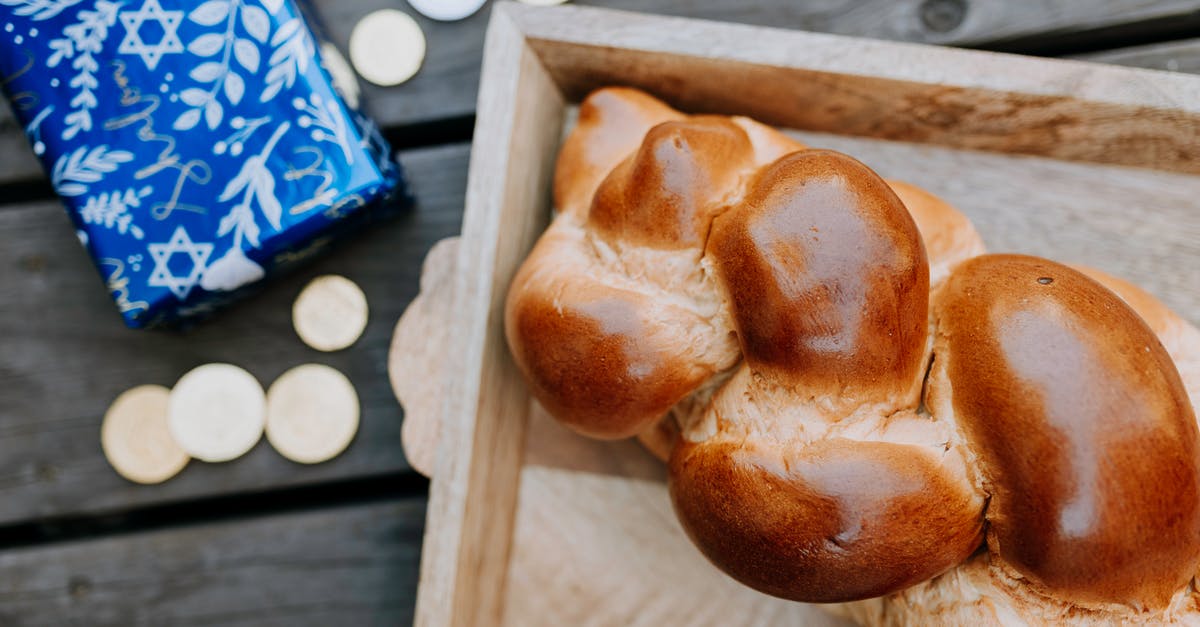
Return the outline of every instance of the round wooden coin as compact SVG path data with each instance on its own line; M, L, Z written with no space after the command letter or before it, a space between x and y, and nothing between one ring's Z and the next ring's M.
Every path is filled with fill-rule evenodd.
M265 395L259 382L248 372L234 365L217 363L200 366L185 374L171 391L168 408L168 424L171 435L179 445L193 457L208 462L220 462L232 460L246 453L262 438L265 416Z
M306 364L288 370L273 383L267 393L266 437L279 453L292 461L307 464L324 462L340 454L352 441L358 429L360 410L358 396L351 382L339 371L328 366L317 364Z
M114 400L104 417L101 429L101 443L103 451L110 464L123 477L139 484L158 484L178 474L188 463L190 457L173 439L168 428L167 413L170 390L160 385L142 385L125 391Z
M463 19L475 13L485 4L487 0L408 0L409 4L416 10L428 18L441 21L455 21Z
M337 275L325 275L312 280L301 292L293 306L293 323L298 336L312 348L326 352L340 350L350 346L360 337L366 326L368 318L368 305L364 293L353 281Z
M392 9L381 9L364 16L355 26L350 36L349 49L351 61L357 71L364 79L381 86L392 86L401 84L414 76L422 65L426 50L426 43L424 35L416 21L406 13Z

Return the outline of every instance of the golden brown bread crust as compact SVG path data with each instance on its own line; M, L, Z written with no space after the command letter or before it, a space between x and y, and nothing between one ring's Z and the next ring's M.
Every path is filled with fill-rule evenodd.
M810 602L842 601L886 594L930 578L967 558L981 540L983 502L964 472L951 470L961 452L950 451L933 420L915 415L927 348L929 279L925 251L913 220L886 183L860 162L835 152L812 150L786 155L759 172L742 201L716 219L706 253L727 293L745 362L713 399L704 418L689 427L669 463L672 500L683 527L709 559L743 583L770 594ZM918 442L865 441L872 432L886 431L893 417L904 412Z
M1194 415L1168 351L1189 381L1188 353L1200 365L1200 336L1163 330L1193 328L1113 286L1164 338L1165 352L1137 316L1112 292L1070 269L1042 260L1011 256L979 257L983 244L969 221L946 203L910 184L883 180L849 156L809 149L750 119L683 115L636 91L612 88L590 95L561 154L555 183L559 215L515 277L506 307L506 331L514 356L537 398L560 420L594 437L642 436L661 457L670 451L670 492L683 526L710 559L733 576L765 592L798 600L830 602L884 596L847 607L874 622L982 623L1034 617L1033 622L1200 618L1191 579L1200 560L1200 464ZM975 552L986 525L987 549Z
M686 120L665 122L650 129L636 152L617 166L598 188L588 216L588 226L597 233L629 243L663 249L702 248L713 218L727 207L740 177L755 165L754 149L746 132L726 118L698 116Z
M953 267L965 260L984 253L985 249L982 239L970 221L948 203L925 190L901 180L888 179L887 182L909 211L921 234L929 260L931 285L937 285L947 276Z
M713 374L732 367L739 355L712 279L697 266L713 217L735 200L729 189L769 158L802 145L769 128L745 119L704 116L686 117L636 90L612 88L595 92L581 107L579 127L569 136L559 157L554 193L562 213L538 243L509 286L505 323L508 344L535 397L555 416L582 433L598 438L622 438L645 430Z
M939 625L953 626L993 624L1050 626L1063 624L1104 626L1116 624L1159 625L1200 625L1200 596L1197 592L1195 579L1177 591L1163 610L1141 611L1126 606L1110 605L1088 608L1067 600L1054 599L1038 593L1024 580L1014 576L985 551L943 575L893 594L869 600L828 607L832 611L870 626ZM1151 295L1127 282L1094 269L1076 266L1079 270L1110 289L1128 303L1153 331L1175 362L1192 399L1193 412L1200 395L1200 368L1200 330L1183 320Z
M1154 296L1126 281L1093 268L1073 266L1078 270L1089 276L1114 292L1133 308L1160 340L1175 364L1189 394L1193 411L1200 407L1200 330L1177 315Z
M944 472L934 450L914 445L829 439L787 449L761 441L716 438L699 444L685 442L674 450L670 463L670 491L674 507L689 536L712 562L746 585L776 596L813 602L831 602L874 597L908 587L935 576L965 559L980 542L982 523L975 495Z
M615 87L598 90L592 94L581 104L576 128L565 141L557 160L554 184L554 204L559 211L585 213L591 202L597 187L616 165L637 149L648 130L659 123L684 118L682 114L643 92L633 89Z
M1161 608L1195 573L1200 557L1200 450L1197 446L1197 425L1184 387L1165 349L1138 315L1097 282L1061 264L1019 255L986 255L966 261L952 273L934 305L939 333L931 395L943 393L933 386L948 384L954 418L975 451L991 499L988 509L988 546L1009 567L1046 595L1085 605L1118 603L1137 608ZM943 403L932 403L935 414Z
M865 395L907 395L921 368L926 341L929 279L926 257L916 227L905 208L883 180L860 162L833 151L809 150L782 157L759 173L744 201L714 221L708 252L730 299L744 357L757 372L780 382L822 392L840 389L842 399L858 403Z
M652 327L660 321L645 318L642 313L651 309L644 296L614 290L611 294L572 298L568 292L558 306L548 299L521 299L510 312L512 345L522 347L540 344L540 350L522 350L515 355L535 395L548 411L582 433L601 438L628 437L642 430L646 424L661 416L714 372L694 365L673 352L669 342L656 341ZM580 363L593 364L585 371L574 366Z
M713 305L697 299L676 299L673 303L621 273L623 269L596 252L596 242L589 242L587 232L564 215L543 235L509 287L504 328L516 364L525 376L535 397L556 417L583 433L600 438L625 438L641 431L716 372L729 367L737 360L736 345L710 318ZM695 276L684 281L702 281Z

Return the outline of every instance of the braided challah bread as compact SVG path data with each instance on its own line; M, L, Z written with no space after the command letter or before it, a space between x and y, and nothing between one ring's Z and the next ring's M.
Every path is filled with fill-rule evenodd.
M669 464L669 490L681 524L703 553L726 573L761 592L800 601L832 603L865 623L1043 621L1200 620L1192 579L1200 562L1200 451L1191 401L1175 364L1200 385L1200 334L1150 296L1116 279L1029 256L983 254L983 243L967 218L933 195L900 181L885 181L860 162L837 152L811 149L749 118L684 115L640 92L610 87L589 96L560 154L555 183L557 216L513 279L506 307L506 333L514 358L538 401L557 419L589 437L619 438L637 435Z

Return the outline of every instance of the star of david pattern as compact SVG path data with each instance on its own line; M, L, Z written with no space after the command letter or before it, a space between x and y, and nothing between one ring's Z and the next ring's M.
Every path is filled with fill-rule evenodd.
M178 28L184 17L184 11L167 11L162 8L158 0L146 0L138 11L121 11L118 16L125 29L125 38L119 43L118 52L122 54L135 54L140 56L148 69L155 70L164 55L184 52L184 47L178 35ZM162 34L158 42L151 44L145 42L141 34L142 26L147 22L154 22L161 26Z
M319 48L295 0L0 0L0 89L12 99L16 116L127 324L136 328L173 324L200 316L251 291L241 289L275 274L315 241L331 241L347 231L342 221L367 221L370 215L404 208L406 202L382 203L396 192L403 179L377 129L345 104L320 61Z
M167 243L150 243L148 247L154 266L148 281L148 285L158 287L166 287L180 300L186 299L191 290L200 280L207 266L207 261L214 248L211 243L194 243L183 226L178 226ZM172 257L177 254L185 255L189 260L190 268L186 275L181 276L174 274L170 266Z

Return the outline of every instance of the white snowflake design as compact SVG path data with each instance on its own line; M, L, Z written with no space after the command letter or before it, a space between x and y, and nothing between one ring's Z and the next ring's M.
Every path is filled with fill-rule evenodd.
M128 234L140 241L145 235L142 229L133 223L134 217L129 209L141 207L141 200L152 192L150 185L138 189L129 188L123 191L108 192L89 197L79 211L80 217L84 223L116 231L123 235Z
M184 89L178 96L189 107L173 123L174 130L189 130L199 124L202 116L209 129L215 130L221 123L224 116L224 107L217 96L222 93L230 105L237 106L245 96L246 80L237 67L251 75L257 73L261 63L261 54L257 42L264 45L269 38L271 22L266 10L242 0L207 0L188 13L187 19L203 26L215 26L224 23L224 31L201 34L187 44L187 52L198 57L219 59L199 63L188 73L191 79L209 87ZM238 24L248 37L238 36Z
M71 60L71 66L76 72L67 84L78 92L68 103L73 110L64 117L65 127L62 134L63 140L70 140L82 131L90 131L92 127L91 111L98 103L94 91L99 85L96 76L99 66L94 55L101 52L110 28L115 24L120 3L97 0L94 10L80 10L77 15L78 21L65 27L63 31L64 37L52 39L48 45L53 52L46 61L47 68L55 68L65 60ZM43 13L34 13L36 19L48 19L39 17ZM54 7L43 7L52 11Z

